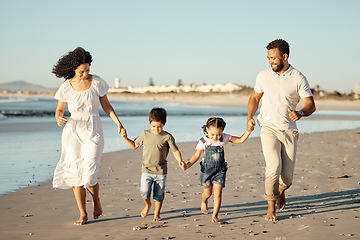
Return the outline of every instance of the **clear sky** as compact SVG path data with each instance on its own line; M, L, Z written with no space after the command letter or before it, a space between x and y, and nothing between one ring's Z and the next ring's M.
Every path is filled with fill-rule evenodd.
M99 0L75 1L63 0L59 1L43 0L0 0L0 83L22 80L47 87L56 88L63 82L51 73L52 67L62 55L80 46L89 51L93 57L91 72L102 77L113 87L115 77L121 78L121 86L148 86L150 76L156 85L176 85L180 78L184 84L219 83L234 83L253 87L258 72L269 67L266 46L269 42L277 38L283 38L290 43L290 63L304 74L312 87L319 85L323 90L344 92L353 90L355 82L360 82L359 70L360 36L360 0L330 0L272 1L258 0L254 1L230 0L183 0L179 1L161 0Z

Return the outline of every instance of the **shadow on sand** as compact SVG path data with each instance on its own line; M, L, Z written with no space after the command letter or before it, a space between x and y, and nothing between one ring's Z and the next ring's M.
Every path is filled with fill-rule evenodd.
M281 211L278 211L278 220L283 220L291 217L300 215L302 216L339 211L345 211L355 209L360 209L360 189L351 190L325 193L313 195L293 197L287 198L287 204L285 209ZM264 199L264 201L251 202L242 204L222 205L220 213L222 215L226 213L226 215L222 217L221 221L228 221L234 219L254 217L265 216L267 209L267 203ZM203 214L199 208L183 208L185 209L180 209L162 212L161 214L163 221L179 218L202 216ZM94 220L87 222L89 224L93 223L127 219L132 218L137 218L141 219L140 215L109 218ZM211 213L212 208L209 208L209 215ZM153 214L149 214L150 217Z

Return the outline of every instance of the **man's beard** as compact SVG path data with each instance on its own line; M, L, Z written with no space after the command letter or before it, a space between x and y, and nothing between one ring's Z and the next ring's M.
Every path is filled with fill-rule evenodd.
M284 64L282 60L280 63L275 69L273 68L271 69L275 72L279 72L284 68Z

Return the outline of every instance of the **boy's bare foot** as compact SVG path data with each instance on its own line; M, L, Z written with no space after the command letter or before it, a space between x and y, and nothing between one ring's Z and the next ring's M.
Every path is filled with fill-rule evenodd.
M220 218L219 220L217 216L213 216L212 221L214 223L220 222Z
M88 220L87 215L83 216L81 216L78 220L73 223L76 225L84 225Z
M277 205L279 210L283 210L285 208L286 204L285 191L282 191L280 195L279 196L279 197L277 201Z
M147 205L146 205L143 210L142 210L140 214L141 214L141 217L145 218L148 214L151 207L151 204Z
M161 221L162 221L162 218L160 216L156 216L155 218L155 215L153 220L154 222Z
M201 210L203 212L201 213L208 214L208 209L207 202L202 202L201 206Z
M102 217L102 208L100 202L100 200L99 200L95 202L93 202L94 213L93 211L94 219L98 219L101 215Z

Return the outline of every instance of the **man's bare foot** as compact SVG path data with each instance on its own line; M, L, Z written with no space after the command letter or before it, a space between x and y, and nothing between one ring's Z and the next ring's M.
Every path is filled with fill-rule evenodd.
M92 205L94 205L94 209L93 216L94 214L94 219L98 219L101 215L102 217L102 208L100 202L101 201L98 201Z
M162 221L162 218L159 216L154 216L154 217L153 221L156 222L158 221Z
M285 208L286 204L285 191L282 191L280 195L279 196L279 197L277 201L277 205L279 210L283 210Z
M265 220L270 221L277 221L277 219L275 213L276 212L269 212L268 210L267 216L266 214Z
M220 218L219 220L217 216L213 216L212 221L214 223L220 222Z
M141 214L141 217L145 218L148 214L151 207L151 203L150 205L146 205L143 210L142 210L140 214Z
M203 212L201 213L208 214L208 209L207 202L202 202L201 206L201 210Z
M87 215L83 216L81 216L78 220L73 223L76 225L84 225L88 220Z

